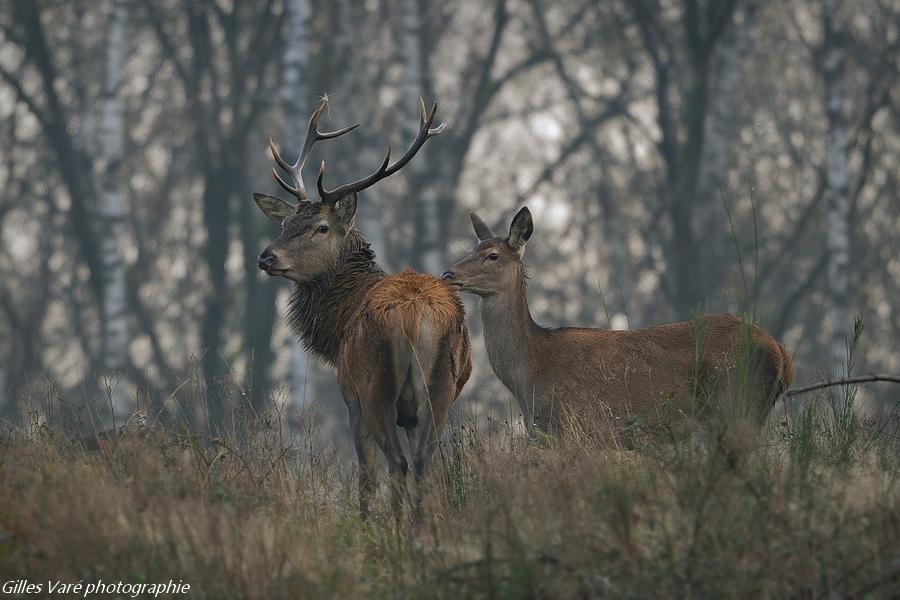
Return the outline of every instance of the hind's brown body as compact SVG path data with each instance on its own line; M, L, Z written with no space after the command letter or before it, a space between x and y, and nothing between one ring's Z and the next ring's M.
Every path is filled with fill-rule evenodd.
M790 385L794 376L794 365L784 347L761 329L733 315L705 315L695 320L632 331L616 331L587 328L544 328L535 323L528 308L522 255L533 230L530 212L524 207L513 220L508 238L498 236L473 212L473 225L481 243L442 277L459 288L480 295L486 348L494 372L515 397L528 426L536 425L546 431L559 431L561 419L572 418L582 426L590 416L606 416L620 423L635 420L652 424L676 415L707 408L710 400L741 396L740 404L759 420L768 414L776 398Z
M494 335L506 319L495 314L486 300L482 305L488 354L496 373L517 399L525 417L546 431L557 431L561 420L568 417L584 418L588 415L610 416L621 422L635 421L653 425L696 409L704 411L704 403L712 394L733 394L735 383L745 392L751 414L759 420L768 414L775 400L793 381L794 365L782 345L760 329L732 315L705 315L696 320L633 331L617 331L582 328L545 329L535 325L518 340L520 350L513 355L508 350L509 337Z

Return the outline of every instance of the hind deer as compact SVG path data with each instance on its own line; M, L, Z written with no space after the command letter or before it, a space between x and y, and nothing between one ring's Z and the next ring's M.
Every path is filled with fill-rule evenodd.
M281 276L295 283L287 319L307 350L336 369L339 386L346 404L359 465L359 500L362 516L367 517L376 480L377 447L384 453L391 478L393 509L399 518L409 465L399 438L401 428L409 438L415 473L415 516L420 512L422 482L451 406L458 397L471 372L470 348L463 306L453 288L435 277L410 271L388 276L378 265L368 243L354 225L358 193L403 168L428 140L444 131L444 124L433 127L438 104L427 113L420 98L420 130L408 150L392 164L390 147L380 167L365 178L328 190L324 185L325 162L321 162L317 182L319 202L310 200L301 173L315 143L345 134L357 125L331 132L320 132L317 125L327 105L326 97L312 114L299 158L292 164L283 159L271 138L268 143L275 162L291 177L289 183L273 168L274 177L283 188L296 197L296 203L256 192L253 199L267 216L281 223L282 233L259 255L259 267L270 276Z
M479 295L488 358L496 375L516 398L529 431L534 427L558 435L562 418L597 410L620 421L636 417L652 424L673 408L684 411L687 399L724 392L734 385L741 361L746 358L745 379L740 390L755 417L761 422L793 379L794 365L785 348L764 331L733 315L703 315L696 320L631 331L617 331L577 327L547 328L534 323L527 304L525 269L522 260L525 247L533 232L533 220L526 206L514 216L507 236L497 235L475 212L470 215L479 244L441 277L461 290Z

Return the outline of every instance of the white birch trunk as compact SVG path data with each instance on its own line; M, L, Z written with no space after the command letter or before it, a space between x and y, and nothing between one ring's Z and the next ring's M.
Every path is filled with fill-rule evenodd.
M823 7L824 42L822 70L828 131L826 150L826 184L827 216L828 280L830 304L829 317L832 352L835 375L844 375L847 367L848 355L846 341L850 334L851 327L848 304L849 232L849 213L846 124L844 118L844 84L843 75L845 59L843 44L843 27L840 17L836 14L839 0L824 0Z
M284 78L280 92L280 98L284 114L286 138L283 144L293 152L299 153L306 130L306 120L310 112L308 101L309 95L304 83L308 75L308 53L309 23L312 16L311 0L289 0L287 4L288 18L284 59ZM310 357L295 339L291 345L290 377L291 381L291 399L293 404L298 407L311 405L315 395L315 388L312 382L312 366Z
M126 48L125 30L127 18L126 0L114 0L109 22L102 103L102 123L103 185L99 213L102 229L100 242L103 273L102 310L102 366L110 379L113 407L121 411L127 394L124 370L126 366L130 335L127 316L125 270L123 243L126 214L125 193L122 174L122 164L124 145L124 121L123 102L120 91Z

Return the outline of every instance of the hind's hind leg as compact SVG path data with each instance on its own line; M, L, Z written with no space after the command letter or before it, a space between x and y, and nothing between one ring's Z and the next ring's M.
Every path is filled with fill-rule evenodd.
M746 412L751 421L760 427L764 425L782 390L781 386L782 370L781 357L780 353L774 354L768 346L760 344L754 347L750 356L743 383L745 391Z

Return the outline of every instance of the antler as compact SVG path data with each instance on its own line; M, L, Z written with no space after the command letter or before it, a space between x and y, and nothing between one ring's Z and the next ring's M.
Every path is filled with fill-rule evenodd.
M273 175L280 185L287 191L294 195L301 201L309 199L302 177L302 170L305 165L311 150L315 143L321 140L332 139L344 134L358 127L358 123L342 129L330 132L320 132L317 127L320 118L327 106L328 97L324 96L320 102L318 108L314 111L309 120L306 136L302 150L295 164L289 164L281 155L271 137L267 141L275 162L291 177L293 185L287 183L273 166Z
M335 204L338 200L349 192L359 192L369 187L380 180L388 177L403 168L415 155L427 140L442 133L447 125L442 123L436 127L431 127L436 115L437 107L437 101L433 105L430 112L426 114L424 101L420 96L419 100L420 120L420 127L416 138L404 154L394 163L390 165L391 149L389 145L381 166L374 172L368 176L354 182L342 185L332 190L324 189L323 178L325 167L325 162L321 162L317 182L317 187L322 203Z

